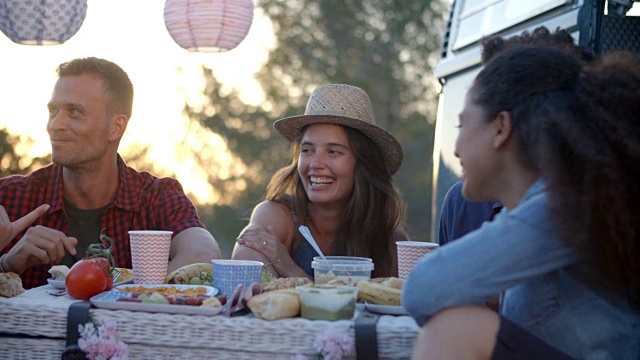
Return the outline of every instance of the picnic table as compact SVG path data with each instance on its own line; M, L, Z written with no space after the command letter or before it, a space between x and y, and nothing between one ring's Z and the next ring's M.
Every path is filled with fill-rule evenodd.
M349 320L328 321L297 318L267 321L249 315L232 317L221 315L191 315L91 308L88 315L95 321L111 319L117 321L117 336L127 344L130 359L174 359L178 358L219 359L290 359L298 353L313 358L317 353L312 344L316 337L329 329L341 330L355 339L354 325L362 313L369 311L359 306L353 319ZM66 346L67 318L70 305L77 301L67 295L55 297L46 293L54 287L47 285L31 289L19 296L11 298L0 298L0 359L59 359ZM377 346L379 359L408 359L411 355L413 344L420 329L410 316L380 315L375 326ZM348 358L357 359L356 354Z

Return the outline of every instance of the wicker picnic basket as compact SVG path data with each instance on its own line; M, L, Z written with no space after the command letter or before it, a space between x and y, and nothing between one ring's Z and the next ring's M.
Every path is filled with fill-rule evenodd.
M289 359L297 353L311 357L317 354L312 346L317 335L329 329L340 329L354 338L354 322L350 320L326 321L297 318L273 321L266 321L249 316L235 317L154 313L93 308L89 315L96 321L109 319L117 321L117 336L128 345L130 359L214 358L219 359ZM33 289L18 297L9 299L0 299L0 359L58 359L64 350L66 341L67 313L72 300L68 297L56 298L46 295L44 289ZM377 337L380 359L405 359L410 357L414 341L420 327L408 316L382 316L377 325Z

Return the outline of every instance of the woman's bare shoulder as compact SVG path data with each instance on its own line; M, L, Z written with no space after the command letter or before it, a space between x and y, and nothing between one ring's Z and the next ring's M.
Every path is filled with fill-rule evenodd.
M287 238L291 236L293 225L293 218L290 209L282 203L267 200L258 204L253 210L249 224L246 228L261 228L265 229L269 226L271 226L277 234L281 235L283 238Z

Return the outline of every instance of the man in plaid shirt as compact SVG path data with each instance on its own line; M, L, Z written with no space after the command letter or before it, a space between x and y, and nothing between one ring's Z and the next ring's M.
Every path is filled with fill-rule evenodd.
M82 58L61 64L57 70L59 78L55 86L48 106L49 116L47 127L51 142L53 163L26 176L10 176L0 180L0 271L20 273L25 289L45 284L49 267L61 263L70 266L83 257L89 244L98 242L101 230L115 241L114 252L116 266L131 268L131 259L128 230L173 230L169 264L169 272L189 263L209 262L214 258L220 258L220 250L215 240L198 217L196 210L177 180L170 178L158 178L146 172L139 172L126 165L117 151L132 112L133 88L128 76L119 66L106 60L95 58Z

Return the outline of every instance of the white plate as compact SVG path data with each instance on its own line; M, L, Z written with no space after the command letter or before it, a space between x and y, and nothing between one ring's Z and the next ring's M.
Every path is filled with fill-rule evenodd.
M393 315L409 315L407 311L401 306L389 305L382 305L372 304L368 302L365 302L365 306L369 311L380 314Z
M55 288L60 289L66 289L65 280L56 280L52 278L48 278L47 281L49 284Z
M148 288L157 287L174 287L180 290L191 288L205 287L207 290L204 295L214 296L218 293L218 289L209 286L195 285L167 284L136 284L134 285L120 285L113 288L112 290L93 296L90 300L96 307L109 309L139 311L158 313L189 314L194 315L215 315L221 312L222 307L211 307L184 305L176 305L117 301L119 298L130 298L134 295L129 292L119 291L118 289L134 286L143 286Z

